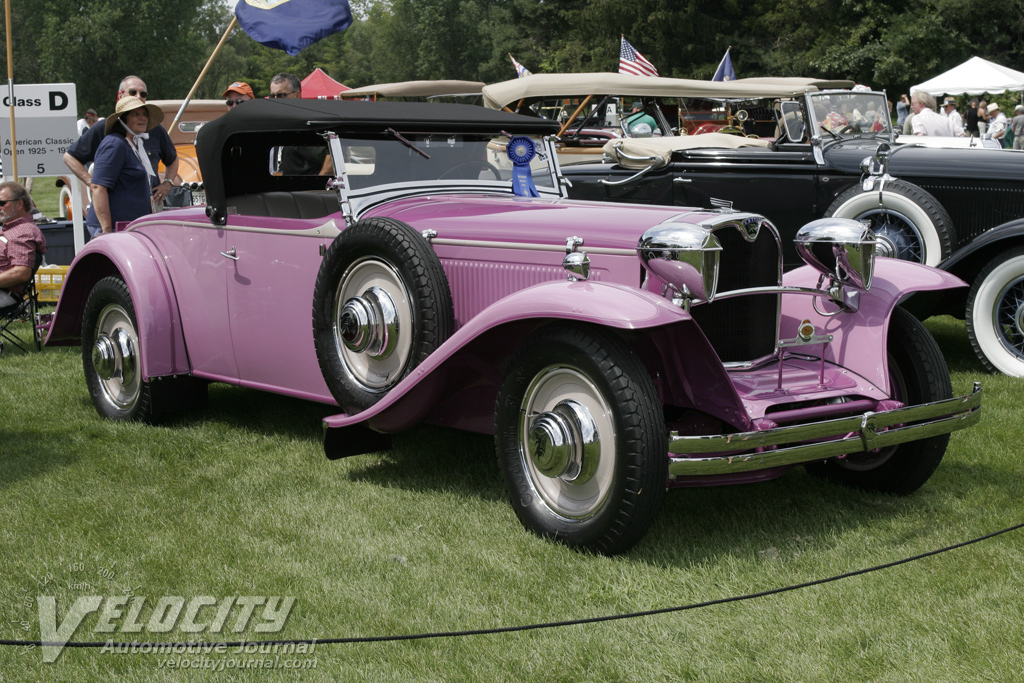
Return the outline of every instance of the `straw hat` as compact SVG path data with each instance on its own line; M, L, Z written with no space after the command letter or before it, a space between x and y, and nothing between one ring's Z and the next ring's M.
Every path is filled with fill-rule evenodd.
M115 112L106 118L105 129L105 133L109 134L117 123L118 120L123 118L127 113L136 109L143 107L147 109L149 116L148 122L146 130L148 132L157 126L163 121L164 117L163 111L155 105L143 102L140 98L133 96L127 96L118 100L115 108Z
M1000 109L999 104L994 102L987 106L987 112L990 114L995 111Z

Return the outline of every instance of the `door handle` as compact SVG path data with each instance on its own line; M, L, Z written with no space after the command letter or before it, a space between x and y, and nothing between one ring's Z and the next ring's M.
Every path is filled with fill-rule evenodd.
M224 252L225 251L220 252L222 256L224 256L230 259L236 261L240 259L236 254L236 249L232 245L230 251Z

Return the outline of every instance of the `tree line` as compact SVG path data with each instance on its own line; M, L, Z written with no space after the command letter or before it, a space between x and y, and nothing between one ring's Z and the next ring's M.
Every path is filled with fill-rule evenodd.
M284 70L303 77L317 67L351 87L387 82L441 78L496 82L516 77L509 54L533 72L617 71L621 34L665 76L710 79L728 47L737 76L800 76L850 80L888 91L891 98L975 55L1024 71L1024 0L989 3L959 0L543 0L350 0L355 21L347 31L324 39L294 57L262 46L235 28L194 96L217 99L226 84L239 79L251 84L258 97L269 92L269 77ZM143 77L154 99L184 98L229 23L232 11L220 0L11 0L15 83L75 82L80 112L91 106L102 113L111 111L116 83L129 72Z

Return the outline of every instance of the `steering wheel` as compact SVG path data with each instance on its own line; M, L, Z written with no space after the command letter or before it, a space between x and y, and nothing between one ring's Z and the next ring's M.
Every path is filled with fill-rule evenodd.
M489 170L494 176L496 180L501 181L502 179L499 169L489 162L485 160L473 160L459 164L440 175L438 179L445 179L455 174L463 169L470 168L477 168L480 170Z
M857 128L851 124L842 125L837 132L839 134L845 134L850 133L857 132Z

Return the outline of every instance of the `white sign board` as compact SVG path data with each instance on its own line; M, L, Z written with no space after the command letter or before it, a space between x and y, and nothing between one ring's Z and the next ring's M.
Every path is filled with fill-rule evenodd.
M53 176L69 174L69 170L63 161L63 155L76 138L77 105L76 86L72 83L58 84L14 84L14 108L18 175L23 176ZM4 173L9 175L13 172L10 116L11 98L9 88L0 86L2 97L0 111L0 139L2 143L2 161Z

